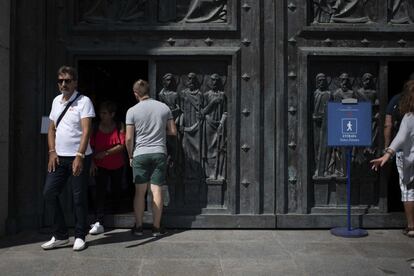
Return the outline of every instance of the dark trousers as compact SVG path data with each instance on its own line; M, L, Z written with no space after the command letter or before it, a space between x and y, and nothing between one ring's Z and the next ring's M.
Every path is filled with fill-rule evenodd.
M47 174L43 193L47 209L53 214L54 227L54 235L56 239L68 239L68 232L62 208L59 197L64 187L69 180L73 197L74 210L75 216L75 238L85 239L87 231L87 197L88 179L91 160L91 156L86 156L83 162L83 170L79 176L73 176L72 171L72 163L75 157L59 157L59 165L57 165L56 170Z
M94 199L94 205L96 218L102 226L103 224L105 209L105 203L106 195L108 184L110 181L111 192L113 203L112 208L114 212L118 206L121 194L121 188L124 168L122 167L118 169L112 170L107 169L99 167L98 168L95 179L96 185L96 195Z

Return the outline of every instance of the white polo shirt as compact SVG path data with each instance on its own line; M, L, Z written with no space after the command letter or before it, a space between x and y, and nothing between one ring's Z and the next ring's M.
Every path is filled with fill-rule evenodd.
M95 117L95 113L93 105L91 101L87 96L81 95L76 100L69 108L61 120L56 130L55 149L58 156L75 156L79 148L82 134L81 119L90 117L91 118ZM56 123L60 115L65 108L67 104L73 100L79 92L75 91L69 100L65 102L62 99L62 94L54 98L49 118ZM92 153L90 145L88 140L87 150L84 155L88 155Z

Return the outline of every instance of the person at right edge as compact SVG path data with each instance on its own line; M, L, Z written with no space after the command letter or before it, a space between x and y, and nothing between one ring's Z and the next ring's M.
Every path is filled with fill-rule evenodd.
M372 169L377 170L385 164L388 160L393 158L396 154L396 162L399 175L399 180L401 192L401 199L404 205L404 208L407 221L407 226L404 230L403 233L409 237L414 237L414 80L409 80L404 86L398 106L399 113L403 116L399 129L395 137L392 141L390 145L386 148L383 156L377 159L371 160L372 165ZM391 117L386 118L386 125L392 123ZM394 104L392 99L390 105L396 106L397 100Z
M134 210L136 222L130 233L136 235L143 235L143 219L145 204L145 195L147 190L152 191L152 205L153 219L152 236L159 236L165 233L161 226L161 220L163 204L162 191L162 186L166 181L167 158L166 135L176 135L177 132L173 116L168 106L163 103L151 98L149 94L149 83L140 79L133 84L133 92L136 98L139 102L128 110L126 116L126 146L131 166L133 170L133 181L135 185Z

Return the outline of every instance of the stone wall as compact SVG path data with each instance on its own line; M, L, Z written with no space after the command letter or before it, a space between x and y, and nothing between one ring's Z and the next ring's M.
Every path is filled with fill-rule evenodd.
M0 126L0 154L2 162L0 162L0 236L4 235L5 231L5 224L8 213L8 202L9 170L9 111L10 103L9 99L10 93L10 20L10 1L6 0L4 1L0 1L0 77Z

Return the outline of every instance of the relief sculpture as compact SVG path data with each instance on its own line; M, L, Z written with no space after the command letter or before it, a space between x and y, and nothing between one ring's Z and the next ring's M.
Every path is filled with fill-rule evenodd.
M339 77L339 88L334 92L333 97L333 101L340 102L344 99L352 98L359 99L361 98L358 93L358 92L353 90L352 87L353 83L352 83L348 73L342 73ZM329 168L332 173L339 176L346 176L345 169L346 169L345 150L342 148L333 148L329 164Z
M162 75L162 87L158 94L158 99L168 105L175 119L178 130L177 138L167 140L167 146L169 161L167 180L174 192L176 206L219 206L223 204L223 198L227 176L227 128L228 122L227 99L225 91L226 76L218 73L209 74L205 73L198 74L191 72L187 74L181 73L166 73Z
M379 121L380 117L379 108L379 101L375 85L374 76L370 73L366 73L362 75L361 81L362 87L358 91L359 95L361 95L363 101L368 101L372 103L372 146L369 148L365 148L365 152L372 155L374 157L378 150L379 128ZM368 158L363 158L366 159Z
M177 84L175 78L172 73L168 73L163 76L162 81L163 87L159 94L159 97L160 101L164 102L170 109L175 119L177 118L180 112L179 101L178 95L176 91Z
M354 91L352 88L352 83L348 73L343 73L339 76L339 80L340 86L334 93L333 97L335 102L341 102L341 100L351 98L359 99L364 98L360 95L358 91Z
M89 4L87 9L83 11L81 17L84 22L89 23L95 24L112 23L125 23L143 20L147 0L94 0Z
M375 202L376 187L378 179L376 174L371 170L370 161L379 155L379 121L380 123L379 103L374 76L370 73L364 73L361 78L360 83L360 88L357 90L360 97L359 101L367 101L372 103L371 132L371 147L357 147L353 148L352 168L350 169L355 171L351 180L354 184L354 196L358 197L360 204L374 204Z
M170 22L193 23L223 23L227 22L227 0L159 0L158 4L159 6L159 13L158 17L160 22Z
M227 116L227 102L225 93L222 90L222 81L218 74L212 74L210 77L210 90L204 93L204 107L201 113L204 115L203 142L202 148L203 154L203 166L207 180L225 180L226 148L226 139L225 128Z
M352 161L355 163L360 165L366 163L370 160L374 158L377 148L377 141L379 133L378 124L379 116L379 101L378 99L373 76L371 73L365 73L361 78L361 87L357 91L356 95L358 96L358 101L366 101L372 103L372 146L364 148L354 148Z
M177 85L176 78L170 73L168 73L163 76L162 81L163 88L158 95L159 100L165 103L169 107L171 111L175 121L177 121L179 116L181 112L179 105L179 99L177 91L176 93ZM179 146L181 139L180 135L175 136L167 136L167 146L168 158L169 164L167 173L168 177L175 178L180 175L181 171L181 151Z
M331 19L332 22L341 23L367 23L371 21L368 15L369 10L366 6L372 0L337 0L335 4L332 8L335 11Z
M389 9L391 14L391 18L390 22L394 24L407 24L414 23L414 2L411 0L390 0L390 5Z
M201 167L201 153L202 121L203 96L200 90L200 83L197 78L196 74L191 72L187 76L188 79L186 84L187 88L180 92L180 105L182 112L178 121L179 128L182 135L182 145L184 157L184 174L186 179L196 179L201 177L202 170Z
M375 0L313 0L313 13L314 23L368 23L372 21L371 14L375 9L376 4Z
M363 101L372 103L372 145L369 147L353 147L351 165L353 189L351 198L354 198L355 203L362 204L374 204L376 196L375 188L378 180L376 174L371 171L369 161L376 157L379 153L380 120L378 92L376 88L376 79L372 73L368 72L363 73L361 77L350 77L349 73L344 72L335 78L322 73L317 74L315 80L316 89L313 93L313 109L312 113L313 125L313 143L315 166L313 174L315 206L322 206L341 205L345 203L346 199L346 194L344 189L346 178L346 156L345 147L328 147L327 142L327 105L329 101L340 102L344 99L354 98L360 102Z
M227 8L226 4L227 0L193 0L190 5L187 13L182 21L190 23L218 22L226 22Z
M313 0L313 15L314 19L313 22L316 23L329 23L331 22L331 18L334 13L334 9L332 8L336 5L336 0Z
M313 94L314 100L313 123L314 127L313 131L314 135L314 146L315 166L315 170L314 177L321 177L329 175L328 166L329 162L329 158L331 155L331 149L327 145L327 120L326 116L327 108L327 104L332 98L331 92L329 89L326 77L324 73L319 73L316 77L316 84L317 88Z

